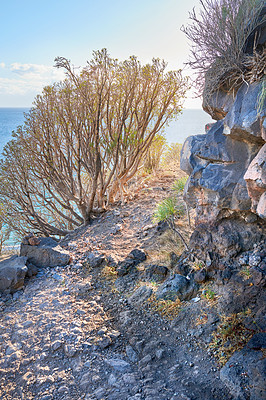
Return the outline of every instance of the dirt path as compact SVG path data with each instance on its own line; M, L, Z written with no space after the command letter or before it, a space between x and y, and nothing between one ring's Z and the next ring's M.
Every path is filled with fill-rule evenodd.
M131 250L137 247L145 250L149 256L147 262L151 262L151 256L158 238L156 228L152 221L152 215L155 205L167 195L167 191L174 177L163 177L142 188L133 201L117 209L113 209L103 215L87 229L68 237L63 243L72 253L72 263L66 267L40 270L39 274L27 282L25 289L12 296L2 296L0 303L1 310L0 329L0 395L3 400L33 399L48 400L98 399L115 400L197 400L232 399L220 381L217 367L206 351L206 346L199 346L197 329L186 329L182 323L167 321L151 310L148 304L129 301L133 282L132 277L127 281L129 289L121 288L121 282L112 275L112 270L102 266L90 269L87 262L90 252L103 254L116 262L124 259ZM188 235L188 229L183 225L183 233Z

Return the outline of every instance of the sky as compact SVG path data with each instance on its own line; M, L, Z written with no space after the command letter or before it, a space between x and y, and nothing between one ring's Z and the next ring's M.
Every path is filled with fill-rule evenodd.
M91 60L93 51L107 48L111 57L116 58L122 61L135 54L142 63L150 62L154 57L164 59L168 64L168 68L174 70L183 68L189 54L189 44L184 33L180 31L181 26L187 24L189 11L199 6L199 0L70 0L1 0L0 14L1 18L0 31L0 107L30 107L36 95L41 93L43 87L56 81L62 80L64 76L62 71L54 68L54 60L58 55L71 60L72 64L78 67L85 67L87 60ZM185 103L185 108L201 108L201 100L194 98L192 92ZM183 75L190 75L190 70L185 70Z

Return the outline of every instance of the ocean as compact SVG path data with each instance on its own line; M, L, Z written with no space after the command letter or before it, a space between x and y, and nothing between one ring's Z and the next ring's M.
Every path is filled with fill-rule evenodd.
M16 130L18 126L23 124L24 118L24 113L29 111L29 108L0 108L0 153L2 153L3 148L8 141L12 139L12 131Z
M186 138L191 135L201 134L205 133L205 124L212 122L211 117L201 109L185 109L176 121L172 121L165 129L165 133L168 143L183 143ZM28 108L0 108L0 153L1 153L5 145L12 137L12 131L16 130L16 127L23 124L24 118L24 113L28 111Z

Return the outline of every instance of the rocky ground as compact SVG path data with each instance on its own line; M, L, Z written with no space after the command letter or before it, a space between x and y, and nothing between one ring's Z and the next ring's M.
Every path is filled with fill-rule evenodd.
M202 400L243 399L237 395L231 395L220 377L219 366L210 348L213 332L217 327L219 320L211 293L202 291L193 300L182 302L159 302L152 295L147 302L146 295L156 291L158 280L155 275L147 277L144 272L147 266L160 263L171 268L171 260L166 260L166 254L173 250L182 253L182 245L170 240L167 232L162 232L151 219L156 204L166 196L174 180L173 176L164 175L141 186L133 200L122 206L113 208L104 214L89 227L67 237L61 244L71 252L71 263L64 267L39 269L38 275L29 279L22 290L1 297L0 348L0 393L3 400L19 399L62 400L82 399L139 400ZM131 273L117 277L117 270L113 267L136 248L146 253L147 259L139 264ZM180 220L179 227L184 236L189 236L189 228Z

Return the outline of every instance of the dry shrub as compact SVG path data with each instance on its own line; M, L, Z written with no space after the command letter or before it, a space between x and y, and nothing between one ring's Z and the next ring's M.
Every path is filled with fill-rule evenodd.
M180 155L182 147L182 144L176 143L171 143L171 144L167 146L163 155L162 160L162 168L165 169L172 169L176 171L180 171Z
M232 90L245 80L259 80L265 65L265 54L256 53L250 57L245 52L245 48L249 37L256 27L265 21L265 16L261 16L260 14L264 6L264 1L260 0L200 0L202 8L197 15L194 9L189 15L192 24L181 28L192 43L191 53L191 57L187 64L196 71L197 75L195 82L199 94L202 94L205 83L207 81L205 88L204 95L210 96L218 89L225 86L227 90ZM256 47L256 43L254 43L254 50Z
M150 173L158 169L160 165L161 159L166 147L167 140L163 134L156 134L148 151L145 157L144 165L143 165L145 173Z

